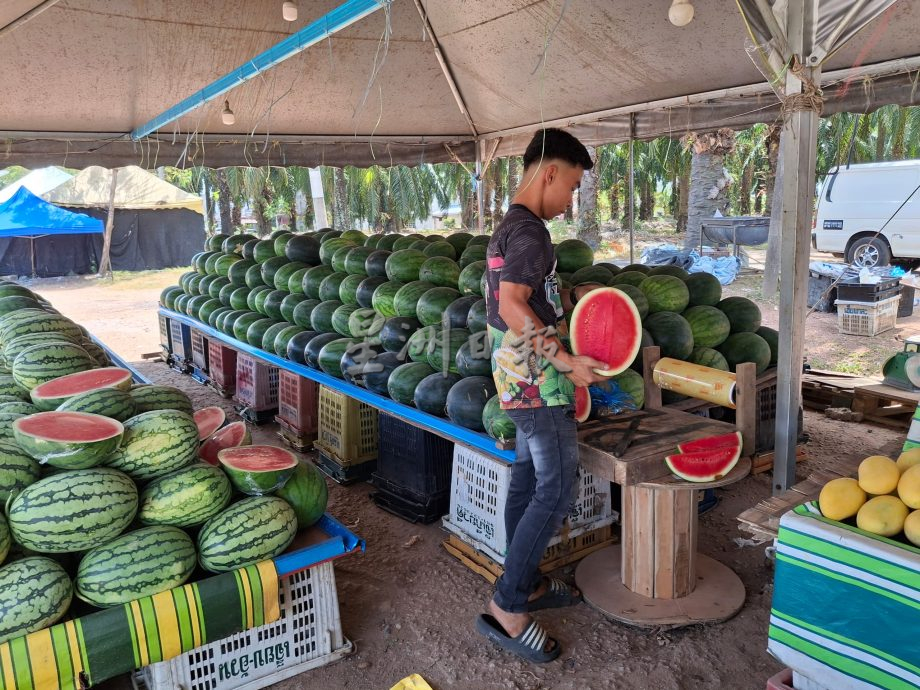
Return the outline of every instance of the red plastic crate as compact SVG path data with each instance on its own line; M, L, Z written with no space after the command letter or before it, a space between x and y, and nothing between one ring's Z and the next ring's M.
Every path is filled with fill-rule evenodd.
M769 679L766 686L766 690L794 690L792 685L793 679L793 673L791 669L787 668Z
M279 368L262 363L251 356L243 353L238 353L236 364L236 392L233 398L252 412L260 412L276 409L278 405L278 390Z
M227 395L235 393L236 381L237 351L223 345L218 341L212 339L208 341L209 365L209 376L211 383Z
M204 373L208 373L209 356L208 339L204 337L203 333L195 329L191 329L191 338L192 360L193 364L197 367Z
M318 409L319 387L316 382L308 379L286 370L280 370L278 381L278 412L277 419L285 423L303 437L316 435L318 423Z

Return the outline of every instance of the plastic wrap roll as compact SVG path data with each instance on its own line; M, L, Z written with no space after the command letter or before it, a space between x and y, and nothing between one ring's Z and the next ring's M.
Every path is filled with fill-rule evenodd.
M698 365L671 358L661 358L653 370L653 380L660 388L727 407L735 410L736 374Z

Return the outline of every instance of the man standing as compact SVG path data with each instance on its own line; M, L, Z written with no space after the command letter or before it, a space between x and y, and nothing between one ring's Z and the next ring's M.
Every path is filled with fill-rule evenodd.
M487 295L488 330L491 338L493 374L502 407L516 425L516 452L505 513L506 530L509 541L503 572L489 606L489 613L479 616L476 629L505 649L538 664L557 658L561 647L530 615L534 610L573 605L582 599L579 592L558 579L541 578L538 566L552 536L558 531L573 497L578 461L574 400L575 386L585 386L602 379L593 369L607 368L605 363L567 353L557 336L556 326L563 314L555 269L556 264L550 235L544 221L563 213L570 204L584 172L594 166L586 149L576 138L559 129L546 129L535 134L523 157L524 169L521 184L502 222L491 238L487 253Z

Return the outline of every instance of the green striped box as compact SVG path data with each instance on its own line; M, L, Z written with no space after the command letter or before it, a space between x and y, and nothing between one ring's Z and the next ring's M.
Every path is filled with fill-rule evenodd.
M821 516L816 503L802 505L782 517L777 541L775 584L769 631L768 650L783 663L821 687L836 690L867 690L871 689L914 690L920 686L920 647L917 630L920 619L920 549L871 534Z

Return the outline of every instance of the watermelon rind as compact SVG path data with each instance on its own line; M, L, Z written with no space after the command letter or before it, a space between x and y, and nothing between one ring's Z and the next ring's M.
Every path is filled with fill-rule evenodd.
M132 375L129 370L117 367L105 367L66 375L53 379L34 388L30 392L30 396L34 405L41 410L54 410L71 398L88 392L105 388L114 388L122 390L130 390L132 383Z
M28 557L8 564L0 569L0 643L41 630L56 623L67 611L72 601L73 587L70 579L62 566L50 558L42 557Z
M591 291L580 299L570 317L570 340L573 351L576 355L587 355L607 364L607 368L594 370L600 375L613 376L628 368L635 358L641 345L641 333L642 325L638 310L628 295L613 287L606 287ZM603 308L604 300L618 300L621 307L618 313L614 315ZM603 352L591 345L588 338L607 345Z
M182 585L190 577L196 566L196 549L192 540L183 530L170 526L149 526L124 534L104 545L92 549L81 559L74 583L76 596L97 607L103 608L125 604L133 600L163 592Z
M684 453L666 456L665 461L671 472L688 482L702 483L716 481L725 477L736 466L741 454L741 446L729 446L691 453Z
M282 487L294 473L298 463L297 457L291 452L275 446L252 445L243 447L227 448L218 452L219 462L235 488L246 495L255 496L271 493Z
M227 476L220 468L201 462L197 462L165 475L153 481L144 488L139 500L138 520L144 525L171 525L177 527L190 527L202 524L225 508L232 498L233 488Z
M19 447L40 463L67 470L86 469L98 465L111 455L121 444L125 430L120 421L99 415L81 412L67 412L49 411L23 417L13 422L13 435ZM91 440L86 440L86 436L92 436Z
M7 440L0 440L0 506L5 505L10 496L15 494L39 480L41 473L41 468L38 462L19 447L11 438Z
M73 396L58 407L56 411L63 412L69 411L76 412L83 412L101 415L123 422L136 415L136 404L134 399L128 391L117 388L102 388Z
M200 441L204 441L212 435L226 423L226 412L220 406L210 406L196 411L193 416L195 422L198 429Z
M14 539L25 548L41 553L62 553L86 551L111 540L123 531L133 520L138 506L138 493L135 483L125 474L114 469L98 467L58 473L45 477L24 489L9 502L7 516Z
M24 388L31 390L41 384L66 375L97 368L98 364L86 350L76 344L59 342L34 345L20 352L14 359L11 367L13 378Z
M239 421L228 424L216 432L202 444L198 452L199 458L210 465L218 466L218 452L225 448L249 445L251 441L251 436L248 427L244 421Z
M130 392L135 401L138 414L160 410L176 410L191 415L195 412L190 397L176 387L152 384L140 384L132 387Z
M516 438L516 426L507 413L500 405L500 399L498 395L494 395L489 400L483 409L482 420L483 425L487 434L494 439L502 443L507 443L514 442Z
M125 473L138 482L148 481L190 464L197 458L199 442L197 425L190 414L171 409L146 412L129 419L124 425L125 431L122 445L106 461L106 465Z
M293 540L298 527L296 513L287 501L274 496L255 496L246 498L232 505L205 523L198 535L199 561L203 568L212 572L227 572L273 558L281 554Z
M324 514L328 503L328 489L324 476L313 464L306 462L299 462L293 473L284 486L277 490L276 495L289 503L297 516L298 529L302 530L315 524Z
M587 421L591 413L592 405L589 392L587 386L577 386L574 391L575 411L575 420L580 423Z

